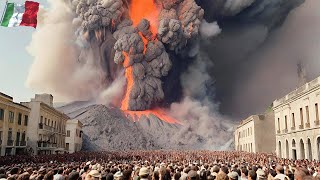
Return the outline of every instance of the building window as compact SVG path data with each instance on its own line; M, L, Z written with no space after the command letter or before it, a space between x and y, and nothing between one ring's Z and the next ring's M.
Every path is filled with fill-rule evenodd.
M0 107L0 120L4 120L4 109L1 109Z
M9 117L9 122L12 123L14 122L14 112L10 111L9 110L9 115L8 119Z
M66 150L69 150L69 143L66 143Z
M16 146L19 146L20 140L20 132L17 132L16 135Z
M319 114L318 103L315 104L316 117L316 121L319 121Z
M310 123L309 118L309 107L308 106L304 107L306 108L306 113L307 123Z
M45 120L44 124L47 125L47 118L45 118Z
M26 139L25 135L27 134L24 132L22 134L21 140L23 143Z
M70 137L70 130L67 130L67 137Z
M28 124L28 115L25 115L25 119L24 124L26 127Z
M40 118L40 122L42 125L43 121L43 116L41 116Z
M2 131L0 131L0 145L2 145Z
M285 115L285 130L287 130L287 115Z
M280 118L278 118L278 129L280 132Z
M292 127L295 127L295 117L293 112L292 115Z
M22 118L22 114L20 112L18 115L18 125L21 125Z
M304 109L300 108L300 116L301 126L303 126L303 110Z
M12 134L12 130L10 127L8 133L7 145L9 146L13 146L13 141L12 138L13 140Z

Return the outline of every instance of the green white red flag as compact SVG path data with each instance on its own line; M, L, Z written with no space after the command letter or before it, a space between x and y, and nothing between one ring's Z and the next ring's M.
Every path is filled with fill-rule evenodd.
M27 26L31 26L35 28L36 28L37 24L37 15L39 8L39 3L31 1L25 1L25 4L7 3L6 2L6 7L0 23L1 26L8 27Z

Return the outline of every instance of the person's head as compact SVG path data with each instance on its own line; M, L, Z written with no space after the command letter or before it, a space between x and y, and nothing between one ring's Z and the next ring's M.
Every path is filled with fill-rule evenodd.
M225 173L227 175L229 172L228 168L226 166L222 166L224 167L221 167L221 171Z
M276 173L279 174L284 174L284 170L283 166L279 165L277 165L276 168Z
M44 180L53 180L54 175L53 172L54 171L50 171L44 176Z
M24 173L20 175L19 175L17 180L29 180L30 176L31 175L27 172Z
M182 173L178 172L174 174L174 180L179 180L181 176L181 174Z
M189 170L188 176L188 180L199 180L199 176L196 171L192 170L190 172Z
M228 174L229 180L238 180L238 178L239 176L237 172L233 171Z
M229 180L229 178L226 173L225 173L222 171L217 174L219 175L217 175L215 180Z
M87 165L83 168L84 170L84 172L88 172L89 170L89 166Z
M68 177L68 180L78 180L80 176L81 175L77 172L71 172Z
M207 180L215 180L216 176L209 175L207 178Z
M304 180L304 179L307 175L306 174L303 170L299 169L297 169L294 174L294 176L295 180Z
M267 180L267 178L266 174L262 169L258 169L256 173L257 175L257 180Z
M125 170L123 171L123 175L122 180L131 180L131 178L132 170L130 169Z
M248 173L248 180L256 180L257 179L257 175L255 171L254 170L250 170Z
M92 170L86 175L85 180L96 180L100 179L101 175L99 171L95 170Z
M57 174L63 174L63 168L59 168L57 172Z
M213 174L215 171L215 173L219 173L219 167L215 165L216 166L213 166L211 170Z
M248 176L248 172L247 168L243 168L245 167L241 168L241 176L243 177L247 177Z
M19 168L17 167L15 167L10 170L10 174L13 175L18 174L19 170Z
M113 174L109 173L106 175L106 180L114 180L114 178Z
M150 171L147 167L142 167L139 171L139 175L140 179L145 179L149 177Z

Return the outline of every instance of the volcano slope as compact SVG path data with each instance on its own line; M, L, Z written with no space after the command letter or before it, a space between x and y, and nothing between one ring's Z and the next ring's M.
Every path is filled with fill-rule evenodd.
M181 141L176 137L176 133L180 131L183 125L177 124L171 124L161 120L154 116L148 118L142 117L140 121L134 122L125 117L122 111L117 108L113 108L102 105L93 104L88 102L74 102L58 108L58 110L63 112L71 118L80 120L83 124L84 141L82 149L87 151L118 150L165 149L201 149L206 142L204 138L200 136L198 138L198 142L189 143L186 141Z

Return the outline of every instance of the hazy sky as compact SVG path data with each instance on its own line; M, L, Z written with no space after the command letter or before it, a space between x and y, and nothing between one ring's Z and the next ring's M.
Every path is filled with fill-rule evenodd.
M19 102L28 100L33 96L35 92L25 86L25 82L28 72L30 66L32 62L32 58L26 50L26 46L30 43L32 34L36 30L31 27L15 27L9 28L0 26L0 76L0 91L13 97L15 101ZM5 0L0 0L0 13L2 17L5 5ZM48 5L46 0L36 0L45 7ZM9 2L21 3L22 4L25 0L10 0Z

